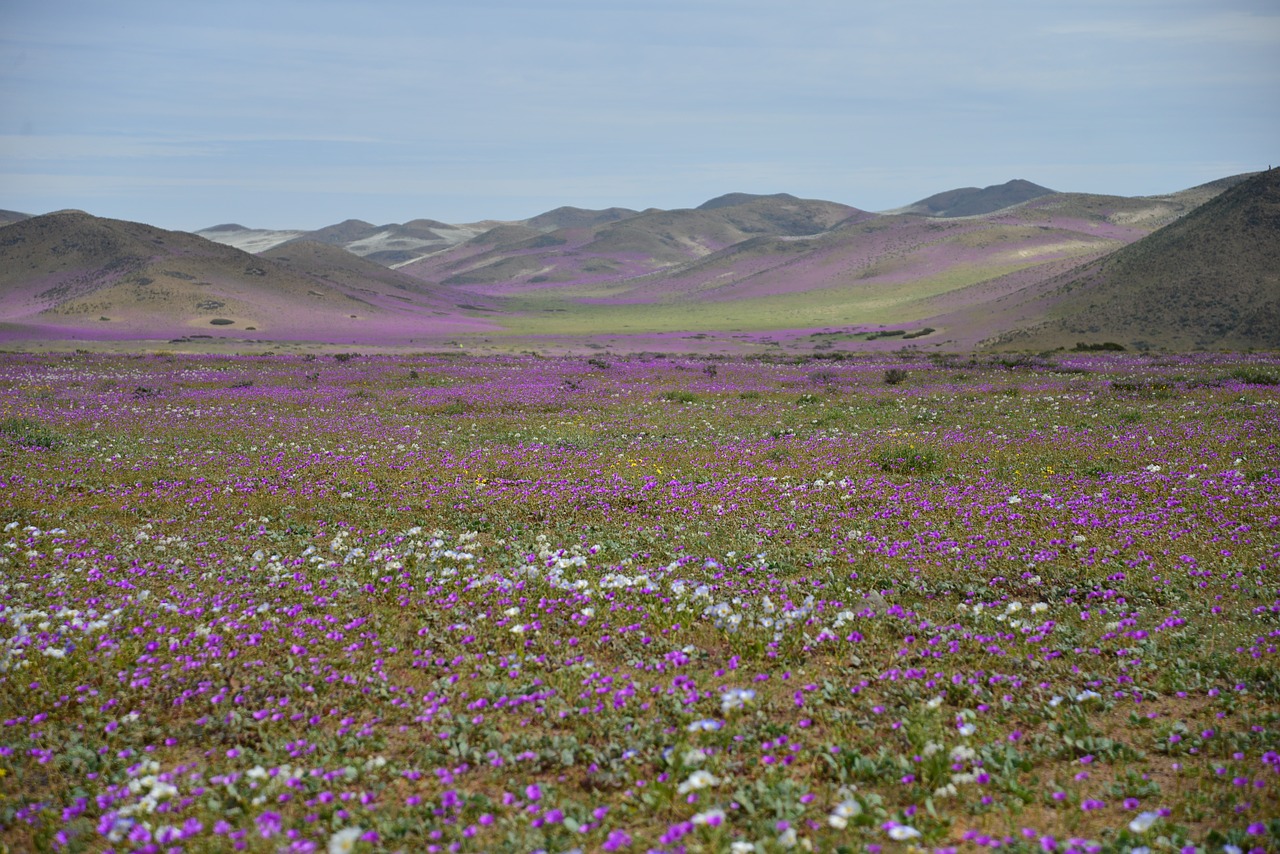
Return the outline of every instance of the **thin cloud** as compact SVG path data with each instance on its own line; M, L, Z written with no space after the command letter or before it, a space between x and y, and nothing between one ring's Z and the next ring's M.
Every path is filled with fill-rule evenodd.
M1175 42L1199 45L1216 44L1226 46L1236 45L1269 46L1280 49L1280 15L1270 15L1241 12L1223 12L1178 20L1122 19L1098 19L1054 25L1045 28L1046 32L1062 35L1082 36L1130 41Z
M137 137L124 137L105 135L74 135L0 134L0 157L15 162L61 160L103 160L118 159L207 157L215 155L218 149L207 140L176 142Z

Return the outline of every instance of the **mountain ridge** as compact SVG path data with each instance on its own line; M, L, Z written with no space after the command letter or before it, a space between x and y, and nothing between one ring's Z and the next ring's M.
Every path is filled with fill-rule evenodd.
M1001 186L1032 197L984 214L873 213L846 205L785 194L728 193L689 209L558 208L516 223L492 220L456 226L429 219L380 225L353 218L313 232L254 231L232 221L191 234L66 211L0 226L0 338L138 339L185 335L213 324L224 335L267 336L261 340L331 340L403 346L415 341L498 334L505 340L584 341L702 332L789 330L797 347L803 330L838 330L845 347L887 348L866 331L914 324L912 347L1051 347L1104 337L1127 346L1273 346L1269 324L1280 312L1269 300L1278 260L1254 244L1280 245L1274 232L1250 230L1252 220L1272 222L1264 208L1231 201L1270 173L1249 173L1158 196L1130 197L1049 191L1018 179ZM1211 286L1209 295L1152 285L1190 269ZM954 212L961 197L953 196L936 209ZM1202 316L1207 331L1190 330Z
M895 211L897 213L914 213L922 215L948 218L987 214L1023 203L1043 196L1056 194L1058 192L1023 179L1014 179L1002 184L981 188L973 187L959 188L932 195Z

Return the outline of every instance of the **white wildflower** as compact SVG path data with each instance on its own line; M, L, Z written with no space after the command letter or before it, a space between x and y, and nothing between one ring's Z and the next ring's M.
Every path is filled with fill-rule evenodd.
M701 748L692 748L685 751L682 755L682 760L685 765L692 766L700 765L707 758L707 754Z
M849 820L856 817L862 813L862 806L857 800L850 798L839 803L828 817L828 824L832 827L843 830L847 825Z
M716 731L722 728L723 723L717 720L711 719L704 719L692 722L685 728L689 732L709 732Z
M721 706L723 712L727 712L737 709L741 709L754 702L756 695L755 691L751 689L739 688L735 688L727 691L721 696Z
M331 835L327 846L328 854L350 854L363 832L361 827L349 827L338 831Z
M720 780L708 771L700 769L691 773L687 779L678 785L678 793L683 794L720 784Z

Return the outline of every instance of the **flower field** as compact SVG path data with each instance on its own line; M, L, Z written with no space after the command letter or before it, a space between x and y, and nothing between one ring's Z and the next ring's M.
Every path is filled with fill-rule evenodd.
M1280 851L1280 361L1268 356L1083 354L1037 359L910 357L751 360L633 357L0 355L0 848L12 851L852 851L936 850L1253 852Z

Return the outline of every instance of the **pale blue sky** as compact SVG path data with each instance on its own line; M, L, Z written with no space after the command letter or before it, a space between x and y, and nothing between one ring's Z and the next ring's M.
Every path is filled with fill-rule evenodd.
M232 221L255 227L315 228L351 217L382 223L425 217L454 222L528 217L560 205L677 208L731 191L791 193L881 211L955 186L986 185L1020 177L1057 189L1137 195L1171 191L1280 162L1280 7L1274 0L873 0L645 0L408 0L336 3L325 0L117 0L0 0L0 207L36 214L67 207L184 230Z

